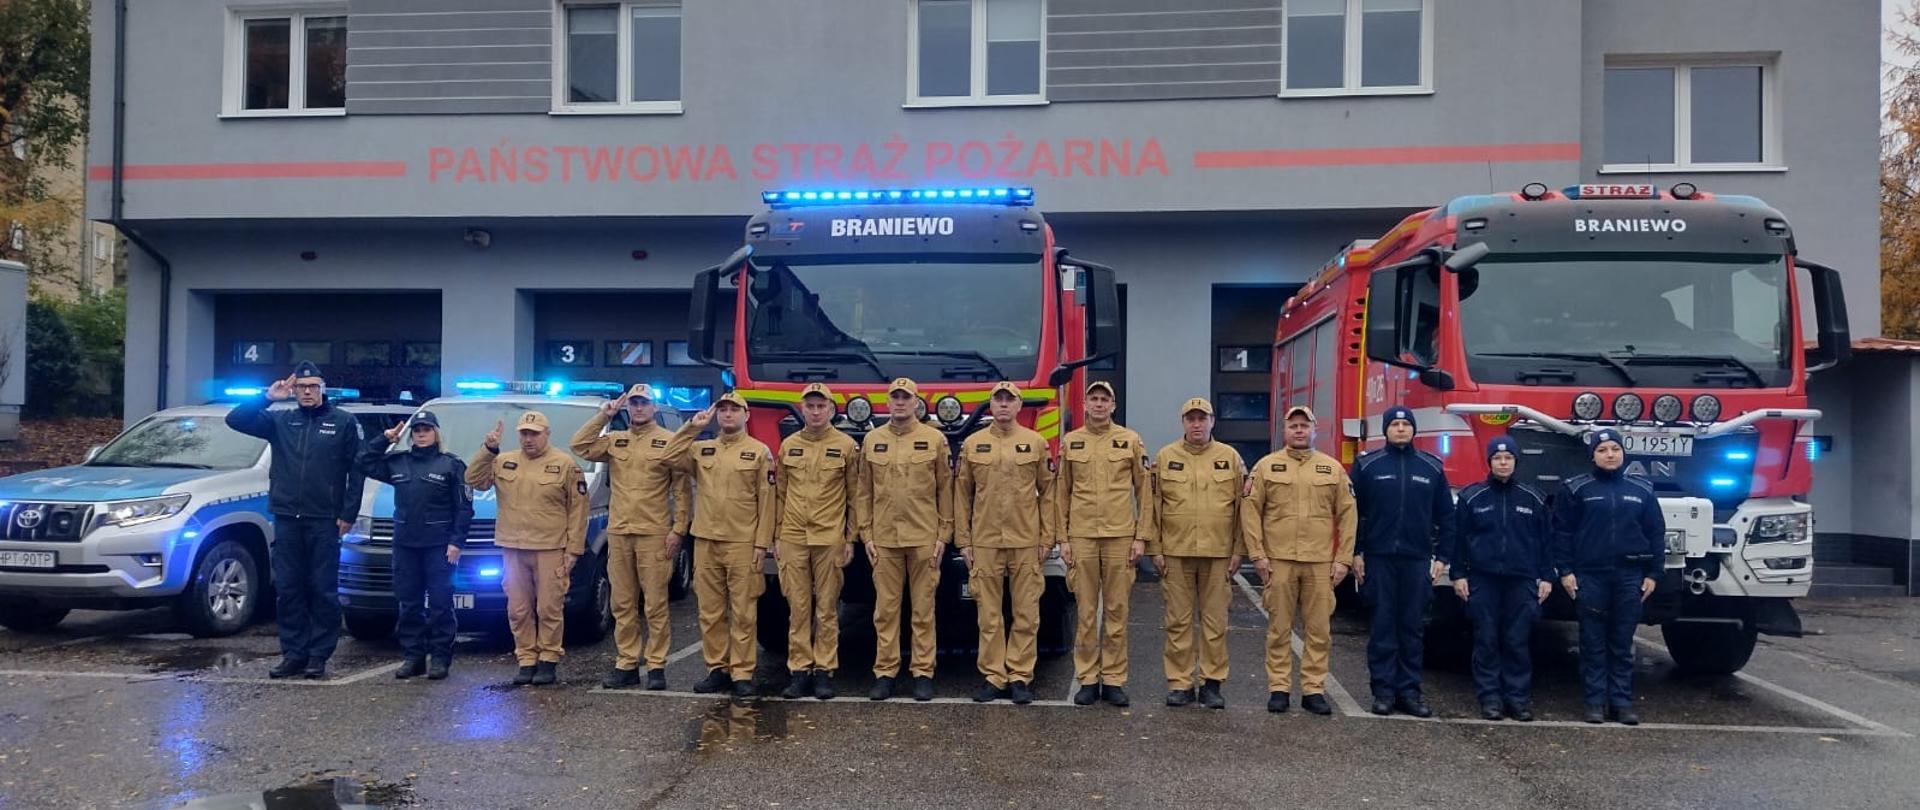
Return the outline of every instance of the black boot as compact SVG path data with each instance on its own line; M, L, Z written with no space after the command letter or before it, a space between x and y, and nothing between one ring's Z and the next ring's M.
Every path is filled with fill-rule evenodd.
M1430 718L1433 714L1432 710L1424 701L1423 697L1415 695L1408 697L1403 696L1397 703L1397 708L1405 714L1418 718Z
M1486 703L1481 706L1480 712L1482 720L1495 721L1502 720L1504 717L1501 706L1496 703Z
M1199 700L1204 707L1211 709L1225 709L1224 697L1221 691L1221 685L1220 681L1208 679L1204 681L1199 691Z
M705 678L695 684L693 688L694 693L707 694L716 693L728 688L732 682L730 677L723 669L712 669Z
M1315 715L1326 716L1332 714L1332 709L1324 694L1316 693L1303 696L1301 703L1303 709Z
M1165 705L1169 707L1183 707L1191 704L1194 700L1194 694L1192 689L1182 689L1180 690L1170 690L1165 699Z
M924 702L932 700L934 696L932 678L927 676L914 676L913 681L913 688L912 695L914 700Z
M1009 695L1013 704L1024 705L1031 703L1033 698L1027 682L1021 681L1015 681L1010 684Z
M450 668L450 657L436 657L431 659L426 676L428 680L443 680L448 677Z
M637 669L623 669L616 667L608 672L600 686L605 689L618 689L640 684L640 676Z
M1007 688L996 687L987 681L975 692L972 698L975 702L990 702L1010 696Z
M1514 720L1521 722L1533 722L1535 718L1531 710L1530 705L1524 702L1509 703L1506 709L1506 716Z
M665 690L667 686L664 668L654 668L647 671L646 682L645 689L653 691L658 691Z
M535 675L536 667L531 665L526 665L518 668L517 672L512 682L516 686L525 686L531 684Z
M1081 686L1074 696L1073 701L1074 705L1083 706L1092 705L1100 697L1101 687L1096 684L1087 684Z
M1283 713L1288 711L1290 703L1290 693L1285 691L1275 691L1270 693L1267 703L1267 710L1272 713Z
M404 680L419 676L426 672L426 662L421 659L405 658L399 669L394 672L395 679Z
M753 683L750 678L745 680L734 680L732 683L731 693L733 698L737 700L748 700L755 697L755 691Z
M1372 702L1370 709L1371 713L1380 716L1386 716L1391 714L1394 708L1393 701L1389 699L1375 698Z
M531 685L551 685L557 681L557 662L541 661L536 666Z
M268 671L269 678L278 679L291 677L301 674L305 669L305 661L291 658L283 658L280 663Z
M319 661L317 662L309 662L304 669L302 674L305 679L312 680L323 680L328 676L326 671L327 665L327 661Z
M805 671L790 674L789 682L780 695L785 699L796 700L808 696L811 692L813 687L811 675Z
M824 670L815 670L813 677L813 696L818 700L833 700L837 695L832 682L832 674Z
M869 693L869 699L875 701L883 701L893 697L895 686L895 678L888 676L882 676L875 679Z
M1614 719L1621 724L1629 726L1636 726L1640 724L1640 719L1635 710L1630 706L1622 706L1613 709Z
M1605 707L1601 705L1590 705L1585 706L1583 721L1590 724L1601 724L1606 721L1607 715Z
M1130 698L1122 686L1109 685L1102 688L1102 698L1112 706L1121 707L1126 707L1130 705Z

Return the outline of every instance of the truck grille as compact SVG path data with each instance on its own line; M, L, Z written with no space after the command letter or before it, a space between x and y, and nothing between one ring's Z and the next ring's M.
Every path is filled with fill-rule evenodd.
M393 545L395 521L389 518L372 519L367 546L389 548ZM494 538L496 521L491 519L473 519L470 524L467 541L471 545L492 545Z
M1746 498L1757 452L1758 436L1757 432L1737 432L1708 439L1696 439L1690 457L1627 456L1628 471L1650 481L1658 494L1704 497L1714 502L1717 521L1723 521L1730 510ZM1591 454L1581 438L1538 429L1516 428L1509 433L1521 450L1517 473L1551 497L1558 492L1567 480L1592 470ZM1732 479L1730 486L1713 486L1714 479Z
M82 539L91 521L92 505L82 504L28 502L0 502L0 540L55 542L77 542Z
M391 568L384 566L370 566L343 562L339 567L338 585L343 589L366 592L392 592L393 582Z

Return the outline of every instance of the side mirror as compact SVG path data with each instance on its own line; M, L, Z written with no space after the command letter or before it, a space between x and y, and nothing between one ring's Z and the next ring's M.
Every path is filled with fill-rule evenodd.
M719 280L724 276L729 276L751 256L753 248L749 245L737 249L722 263L699 272L695 275L691 289L689 319L689 355L697 363L722 368L731 368L732 357L720 358L715 356L718 337L716 307L728 303L719 290Z
M1050 373L1048 379L1048 388L1058 388L1069 383L1076 369L1075 366L1061 365L1054 368Z
M1456 382L1453 376L1447 371L1436 368L1423 368L1418 373L1418 380L1423 384L1440 391L1450 391L1455 389Z
M1842 282L1839 272L1829 267L1812 262L1796 259L1797 266L1810 272L1811 290L1817 324L1818 347L1806 352L1807 371L1811 373L1832 368L1850 359L1851 342Z
M1443 261L1443 267L1450 272L1459 272L1473 266L1485 258L1490 252L1490 248L1483 242L1476 242L1453 252Z
M1086 317L1089 328L1086 350L1088 360L1099 360L1118 354L1123 340L1115 273L1113 268L1086 262L1076 264L1084 274L1085 282L1083 288L1087 297L1087 310Z
M1374 271L1369 280L1366 326L1366 355L1369 360L1394 366L1409 367L1402 357L1405 342L1401 324L1406 320L1402 303L1406 269L1395 266Z

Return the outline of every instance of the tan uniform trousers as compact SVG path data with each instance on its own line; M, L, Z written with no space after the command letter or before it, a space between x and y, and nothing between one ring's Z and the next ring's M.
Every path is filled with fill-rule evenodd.
M1334 606L1330 562L1299 562L1275 559L1270 561L1272 580L1265 586L1264 601L1269 614L1269 624L1266 639L1266 667L1270 692L1289 691L1293 659L1292 640L1296 617L1305 640L1300 670L1300 694L1324 694L1330 644L1330 619Z
M939 564L933 543L909 548L892 548L876 545L873 566L873 579L876 595L874 614L876 645L874 672L876 677L899 677L901 665L901 606L903 594L910 604L911 649L910 676L915 677L933 677L936 660L935 614L934 602L939 576Z
M972 594L976 603L979 637L978 670L995 688L1005 688L1013 681L1032 683L1037 656L1038 608L1044 585L1037 548L994 548L974 547L970 579ZM1010 580L1012 621L1011 632L1007 630L1002 607Z
M1130 595L1136 576L1134 564L1129 560L1133 537L1120 538L1074 538L1069 541L1074 561L1068 579L1078 605L1077 611L1074 659L1077 682L1082 685L1124 686L1128 677L1128 644L1127 629Z
M1226 636L1227 617L1230 594L1228 560L1223 558L1167 556L1163 584L1166 636L1163 656L1164 670L1170 691L1193 689L1196 652L1194 621L1197 607L1199 625L1198 658L1200 679L1224 682L1228 676L1229 664Z
M608 566L613 614L615 621L616 668L630 670L638 668L642 655L641 609L644 599L645 635L644 659L648 669L664 669L671 646L668 585L674 563L666 553L665 535L609 534Z
M751 680L755 669L757 640L756 634L757 600L765 586L764 573L752 565L755 548L752 542L727 542L698 538L695 542L695 586L704 660L708 670L725 670L733 680Z
M519 666L532 666L539 662L559 662L564 656L564 604L569 582L565 571L566 553L561 549L533 550L502 548L504 566L503 585L506 592L508 622L515 644L515 656Z
M788 669L797 674L817 669L832 673L837 670L839 637L838 608L844 573L838 563L840 551L838 546L807 545L777 541L779 554L777 565L781 590L789 609L788 635L789 641Z

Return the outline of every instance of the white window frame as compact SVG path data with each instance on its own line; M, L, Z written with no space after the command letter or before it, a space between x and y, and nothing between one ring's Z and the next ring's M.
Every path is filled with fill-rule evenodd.
M919 0L908 0L908 36L906 108L926 108L992 106L1041 106L1049 103L1046 97L1048 51L1047 0L1040 0L1040 16L1038 82L1039 92L1032 94L1002 95L987 95L987 0L970 0L971 15L969 95L923 97L918 94L919 33L918 16Z
M671 115L684 113L686 50L686 4L651 0L562 0L553 5L553 82L551 115ZM571 6L618 6L616 65L618 102L569 102L568 97L568 75L566 11ZM680 100L632 102L632 12L634 8L658 8L670 5L677 8L681 24L681 74Z
M1420 80L1417 85L1368 87L1362 85L1362 61L1363 33L1362 16L1364 0L1346 0L1342 87L1289 89L1287 74L1290 54L1286 52L1285 39L1290 20L1283 4L1282 16L1281 98L1298 98L1364 96L1433 95L1434 31L1434 0L1421 0L1420 65Z
M1604 70L1618 68L1665 68L1674 70L1674 162L1650 164L1603 164L1597 171L1602 174L1783 172L1787 170L1782 149L1782 124L1779 108L1779 89L1777 77L1777 56L1770 54L1737 54L1733 55L1669 56L1608 56L1604 61L1602 79L1602 133L1605 128ZM1755 67L1761 69L1761 160L1757 162L1730 162L1696 163L1691 160L1692 137L1691 116L1691 70L1697 67ZM1605 155L1605 145L1601 143L1601 156Z
M334 108L309 108L305 106L306 60L305 20L309 17L346 17L349 9L343 4L320 4L285 7L228 8L222 76L222 118L335 117L347 115L345 106ZM260 19L288 19L290 28L289 45L289 106L284 109L249 110L244 108L245 26L247 21Z

